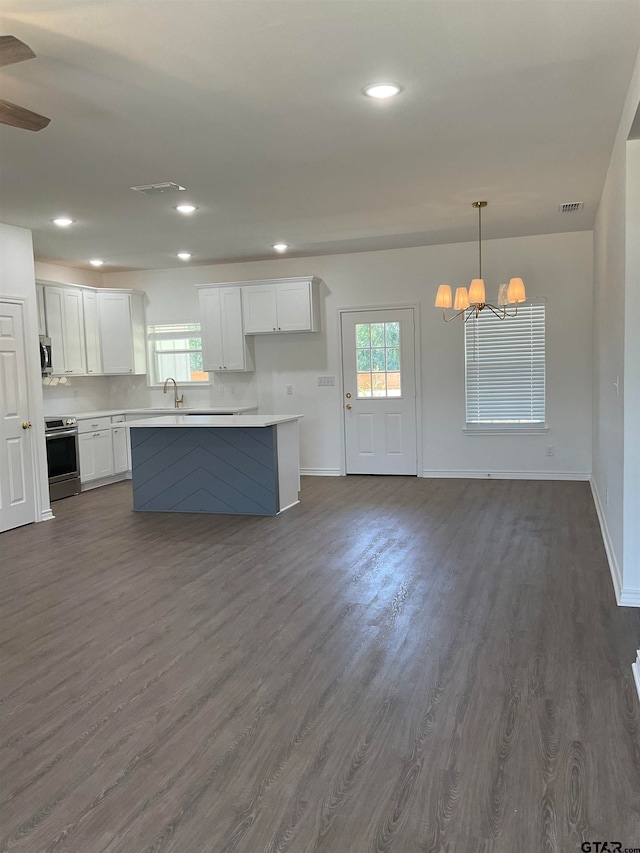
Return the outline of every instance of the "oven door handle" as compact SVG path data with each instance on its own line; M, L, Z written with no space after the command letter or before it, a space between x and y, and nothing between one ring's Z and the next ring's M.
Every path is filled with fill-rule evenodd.
M48 440L60 437L75 435L79 434L78 433L77 429L73 429L56 431L57 432L51 432L45 433L45 438Z

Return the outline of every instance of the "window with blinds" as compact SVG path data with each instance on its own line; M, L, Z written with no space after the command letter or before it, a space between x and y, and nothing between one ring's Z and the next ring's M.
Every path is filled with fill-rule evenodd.
M517 317L500 320L488 308L465 324L466 400L466 420L468 424L545 424L545 303L519 305Z
M208 381L208 373L203 370L201 328L199 323L188 323L186 324L173 324L151 325L147 326L147 339L149 351L149 363L153 371L153 384L161 384L165 378L171 376L179 383Z

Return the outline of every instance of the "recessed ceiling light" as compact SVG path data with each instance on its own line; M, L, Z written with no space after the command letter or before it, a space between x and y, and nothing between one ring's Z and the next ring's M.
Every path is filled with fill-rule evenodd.
M75 220L71 219L72 218L61 216L63 217L58 217L52 220L54 224L55 224L59 227L67 227L74 224Z
M181 204L177 205L175 209L179 212L183 214L190 214L197 210L197 206L190 204Z
M402 87L397 84L389 83L379 83L367 86L364 90L364 94L371 98L380 99L387 99L399 94L402 90Z
M272 248L276 251L281 253L285 252L288 248L288 244L284 243L275 243Z
M104 263L103 259L99 259L95 258L97 259L91 259L89 262L92 266L97 267L101 267Z
M192 256L191 253L185 252L179 252L178 251L177 256L180 260L185 261L189 260Z

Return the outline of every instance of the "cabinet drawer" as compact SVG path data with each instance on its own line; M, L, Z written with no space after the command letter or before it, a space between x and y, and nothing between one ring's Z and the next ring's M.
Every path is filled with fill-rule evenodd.
M111 417L97 417L92 419L83 419L78 421L78 430L79 434L83 434L100 430L110 429L111 425Z
M120 415L116 415L111 417L111 423L114 424L124 423L125 421L125 416L126 415L122 414Z

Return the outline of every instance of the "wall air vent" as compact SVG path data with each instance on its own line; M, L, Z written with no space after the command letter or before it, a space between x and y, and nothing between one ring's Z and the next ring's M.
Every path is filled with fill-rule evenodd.
M173 182L163 182L154 184L133 186L129 188L146 196L150 196L167 193L173 193L186 190L185 188Z
M571 203L564 203L559 206L558 210L562 213L571 213L579 211L584 208L584 202L573 202Z

